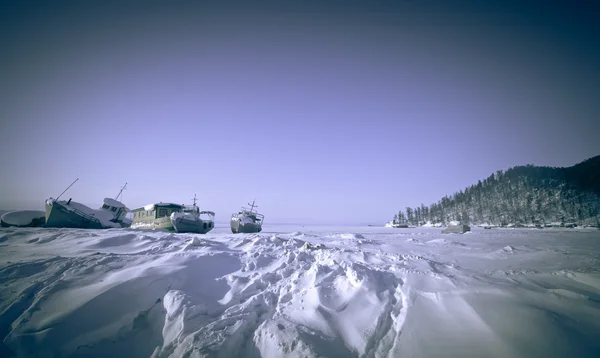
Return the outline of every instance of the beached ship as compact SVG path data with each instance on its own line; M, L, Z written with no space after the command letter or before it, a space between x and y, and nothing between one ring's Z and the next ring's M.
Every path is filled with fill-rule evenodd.
M243 207L238 213L234 213L231 218L230 223L231 231L234 233L256 233L261 232L264 219L264 216L253 210L257 207L254 200L248 209Z
M215 213L211 211L200 211L198 206L196 204L196 196L193 197L193 206L184 206L182 212L173 212L170 216L171 223L177 233L194 233L205 234L214 228L214 219Z
M173 213L183 212L184 206L180 204L159 202L157 203L149 204L143 207L139 208L133 210L133 221L130 228L137 229L146 229L150 230L155 229L162 229L170 231L175 231L170 218Z
M56 199L50 198L45 201L45 227L99 229L128 227L129 224L125 217L129 210L123 203L117 200L121 194L126 185L123 187L115 199L109 198L105 198L101 209L92 209L87 206L71 200L57 200L79 179L77 179L60 195Z

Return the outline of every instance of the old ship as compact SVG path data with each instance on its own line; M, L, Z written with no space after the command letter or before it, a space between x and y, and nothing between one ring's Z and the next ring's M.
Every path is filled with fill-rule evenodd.
M170 216L171 223L177 233L194 233L205 234L214 228L214 219L215 213L211 211L200 211L196 203L196 194L193 199L193 206L184 206L182 212L173 212Z
M133 210L133 221L130 228L137 229L162 229L170 231L175 231L170 218L171 214L182 212L184 207L183 205L172 203L164 203L161 202L157 203L149 204L143 207L139 208Z
M87 206L71 200L57 200L79 179L76 179L65 191L55 199L51 198L47 199L45 203L45 227L68 228L102 229L111 228L119 228L128 227L129 224L125 217L129 210L123 203L117 200L127 185L123 186L115 199L109 198L105 198L101 209L92 209Z
M261 232L264 216L255 211L253 211L257 206L253 200L253 204L248 204L250 207L250 209L244 208L237 213L233 214L230 221L230 225L232 233L256 233Z

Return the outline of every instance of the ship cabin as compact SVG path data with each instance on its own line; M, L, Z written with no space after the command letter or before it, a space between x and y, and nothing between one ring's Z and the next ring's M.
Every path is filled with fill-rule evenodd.
M102 205L101 209L110 213L113 217L112 221L119 222L123 221L125 217L129 210L124 204L116 200L109 198L105 198Z
M200 212L199 208L195 205L189 206L191 205L184 205L182 208L183 213L199 214Z
M184 209L183 205L170 203L164 203L160 202L162 203L150 204L145 206L137 209L133 210L133 222L152 222L157 219L164 218L169 218L173 212L180 212Z

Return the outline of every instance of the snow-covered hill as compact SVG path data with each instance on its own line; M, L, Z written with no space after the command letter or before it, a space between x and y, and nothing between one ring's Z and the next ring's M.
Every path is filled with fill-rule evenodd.
M399 211L394 218L397 222L415 225L428 221L445 224L452 220L459 220L463 222L473 224L492 223L497 225L546 223L555 222L586 224L596 226L600 225L600 156L596 156L571 167L563 168L540 167L531 165L514 167L504 171L500 170L485 179L450 196L443 197L440 201L429 206L422 206Z
M70 356L75 357L283 357L405 357L531 357L596 357L600 348L600 230L477 230L465 235L441 235L437 228L400 231L381 228L299 228L282 227L271 232L231 235L226 228L217 228L207 236L126 230L22 229L8 228L0 230L0 318L1 356L38 357Z

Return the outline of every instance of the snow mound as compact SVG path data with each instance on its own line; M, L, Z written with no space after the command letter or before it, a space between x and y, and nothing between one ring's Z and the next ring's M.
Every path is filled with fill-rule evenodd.
M507 253L514 253L516 249L512 246L508 245L504 247L503 247L502 251L506 252Z
M332 238L343 239L354 239L358 240L361 239L365 239L365 238L362 234L350 233L341 233L337 234L333 234L329 236Z
M441 239L435 239L427 241L426 243L432 245L449 245L462 246L466 246L466 245L462 243L440 238Z
M207 355L249 356L255 348L264 356L275 356L308 354L312 356L329 352L366 354L377 349L389 349L401 326L403 305L402 290L403 279L393 273L374 270L363 264L333 261L333 255L323 247L319 251L306 250L308 244L274 237L260 237L253 242L242 259L244 269L225 276L229 290L219 302L222 306L221 313L211 318L204 308L192 313L188 312L192 306L181 293L168 294L164 299L167 317L163 331L164 346L155 352L156 357L173 357L186 356L196 351L203 352ZM272 250L277 247L286 247L284 256L276 255ZM331 346L331 339L339 343Z
M196 246L201 246L203 244L201 239L197 238L199 237L195 237L190 240L189 245Z
M66 356L123 357L425 357L456 356L515 357L536 355L547 357L593 357L600 349L595 333L600 331L600 271L597 258L600 253L600 233L567 231L521 233L507 230L488 235L480 231L472 233L468 249L436 232L417 228L408 235L367 227L369 239L379 245L362 245L363 238L340 239L347 227L338 232L310 230L310 235L286 231L232 236L226 227L198 240L192 235L119 229L97 230L33 228L5 228L0 231L0 333L0 356L35 357ZM418 235L424 244L415 245L409 239Z

